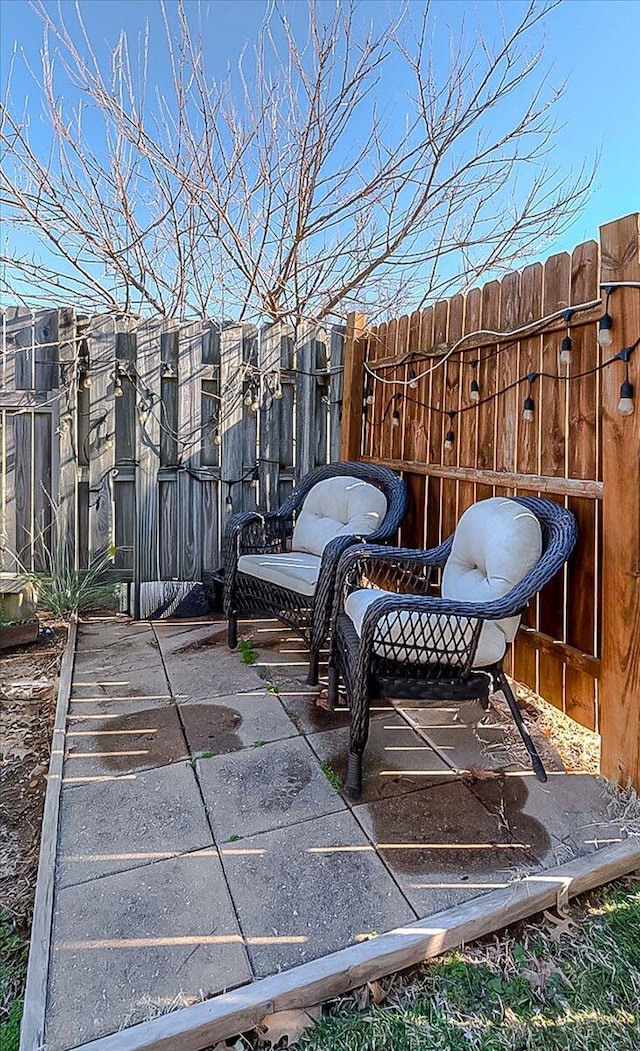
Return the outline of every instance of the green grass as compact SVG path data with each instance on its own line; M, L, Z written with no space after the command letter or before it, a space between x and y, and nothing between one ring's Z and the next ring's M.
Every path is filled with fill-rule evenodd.
M558 943L551 939L547 921L520 925L463 951L453 952L404 975L381 982L388 994L382 1004L357 1012L353 997L335 1004L328 1015L298 1044L303 1051L635 1051L640 1045L640 882L627 886L614 885L596 892L569 909L578 924L571 937L563 935Z
M342 788L342 784L340 776L336 772L327 761L320 762L321 769L328 781L337 792L340 792Z
M245 664L250 665L254 664L258 659L258 653L249 639L243 639L238 642L237 647L242 659Z
M22 1016L23 1002L22 996L26 974L28 950L22 939L16 934L9 912L0 908L0 1048L4 1051L18 1051L20 1026Z

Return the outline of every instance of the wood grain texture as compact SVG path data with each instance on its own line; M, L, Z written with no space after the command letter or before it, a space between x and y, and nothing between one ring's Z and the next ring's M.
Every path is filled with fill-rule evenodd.
M603 590L602 667L600 710L603 773L625 783L628 779L640 790L640 406L640 351L635 351L629 366L629 375L635 391L635 413L623 417L616 411L625 370L622 363L611 366L602 372L602 423L603 479L604 483L602 577ZM640 212L601 227L601 281L640 281ZM613 319L614 348L630 346L640 336L640 289L617 289L612 299L610 309Z
M312 1006L374 980L429 959L554 906L561 894L574 897L632 871L640 865L640 844L632 838L569 863L526 878L503 889L492 891L458 906L406 925L401 928L233 991L84 1045L77 1051L195 1051L200 1051L212 1044L258 1026L267 1013Z
M111 474L115 460L115 385L114 381L116 320L108 315L92 317L89 332L90 397L89 422L83 450L89 470L89 559L93 558L107 550L112 541Z
M142 398L149 404L148 392L153 395L151 410L144 420L140 417L137 432L136 512L136 533L134 567L134 579L136 584L159 579L158 508L158 491L157 480L160 461L160 426L161 414L159 394L160 386L160 345L164 322L155 319L141 321L137 329L137 371L139 379L138 400Z
M347 316L344 349L344 369L343 380L345 401L342 410L342 428L340 448L340 459L345 460L357 459L360 453L362 422L362 394L365 380L363 368L366 338L365 332L366 320L362 313L353 312ZM371 384L368 376L365 383Z

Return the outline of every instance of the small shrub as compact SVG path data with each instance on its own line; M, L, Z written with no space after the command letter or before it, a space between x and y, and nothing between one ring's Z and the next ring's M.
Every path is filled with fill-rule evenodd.
M98 608L113 599L115 592L115 584L105 581L105 574L111 568L115 554L115 549L111 549L95 558L86 570L76 570L73 564L68 547L61 542L52 550L44 549L45 570L31 571L22 567L22 577L32 584L37 595L38 605L62 619L66 619L73 613L79 613Z

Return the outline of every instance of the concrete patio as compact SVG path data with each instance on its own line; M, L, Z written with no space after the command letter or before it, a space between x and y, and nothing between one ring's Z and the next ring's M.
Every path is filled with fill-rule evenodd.
M259 654L253 666L225 648L225 624L211 621L138 623L118 618L84 622L79 629L65 746L46 1022L47 1051L62 1051L169 1010L238 987L369 938L625 837L603 782L587 775L567 774L546 740L539 742L551 777L544 787L531 776L515 732L499 707L488 716L476 705L399 710L381 705L373 712L363 795L355 807L338 789L346 769L348 713L329 713L316 704L318 692L305 687L306 652L294 635L271 622L241 625Z

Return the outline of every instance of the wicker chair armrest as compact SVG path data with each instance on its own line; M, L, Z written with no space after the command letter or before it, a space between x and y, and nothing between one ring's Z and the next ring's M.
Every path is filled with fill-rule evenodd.
M352 546L341 558L337 574L333 615L334 620L344 607L344 603L351 591L373 584L392 591L427 593L434 570L445 566L451 549L452 537L439 546L429 550L399 548L365 543Z
M504 598L485 603L465 602L433 596L393 595L383 595L369 606L363 618L362 637L374 630L379 621L389 614L399 612L438 615L465 618L472 621L499 620L520 614L524 608L516 585Z

